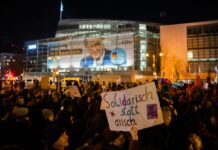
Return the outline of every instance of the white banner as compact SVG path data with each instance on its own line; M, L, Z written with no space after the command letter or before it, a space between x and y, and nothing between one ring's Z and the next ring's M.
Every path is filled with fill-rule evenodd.
M101 94L102 98L102 104L101 108L104 107L105 109L110 128L111 131L130 131L131 126L136 126L139 130L157 125L161 124L164 122L162 113L156 89L154 82L153 82L142 85L129 89L121 91L110 92L106 92Z
M49 69L56 68L66 69L71 67L76 68L81 68L85 67L92 68L98 67L111 68L115 68L118 66L128 67L129 66L133 66L134 62L134 46L133 32L123 33L115 34L108 36L95 37L81 38L66 39L65 41L49 43L49 48L48 59L47 64Z

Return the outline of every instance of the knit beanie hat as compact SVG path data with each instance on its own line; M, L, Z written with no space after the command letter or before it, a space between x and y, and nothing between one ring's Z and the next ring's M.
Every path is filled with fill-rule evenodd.
M65 130L62 126L56 125L51 125L47 127L45 131L45 137L46 143L48 147L52 147L53 145L60 137L65 131Z

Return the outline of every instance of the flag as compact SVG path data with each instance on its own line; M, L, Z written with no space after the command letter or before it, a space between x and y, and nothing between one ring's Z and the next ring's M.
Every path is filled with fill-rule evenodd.
M60 11L63 12L63 8L64 10L62 0L61 1Z

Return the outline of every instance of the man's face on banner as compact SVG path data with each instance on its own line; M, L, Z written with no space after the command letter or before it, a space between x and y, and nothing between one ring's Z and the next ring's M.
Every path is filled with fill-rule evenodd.
M90 39L86 41L86 47L89 51L89 53L93 58L97 60L100 59L103 54L104 46L103 48L102 40L97 38L95 39Z

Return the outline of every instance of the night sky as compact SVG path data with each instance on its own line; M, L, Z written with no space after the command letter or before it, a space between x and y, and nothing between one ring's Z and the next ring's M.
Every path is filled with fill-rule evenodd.
M111 19L130 20L150 22L157 22L170 24L175 23L190 22L212 20L218 19L218 11L216 1L204 0L141 0L134 0L130 1L118 0L63 0L64 7L63 18L70 19L70 18L75 19ZM59 17L60 0L3 0L0 5L0 17L1 21L0 32L0 51L10 51L11 47L15 46L19 48L23 46L23 42L27 40L31 40L43 38L54 37ZM166 14L165 18L160 18L160 12L165 10Z

